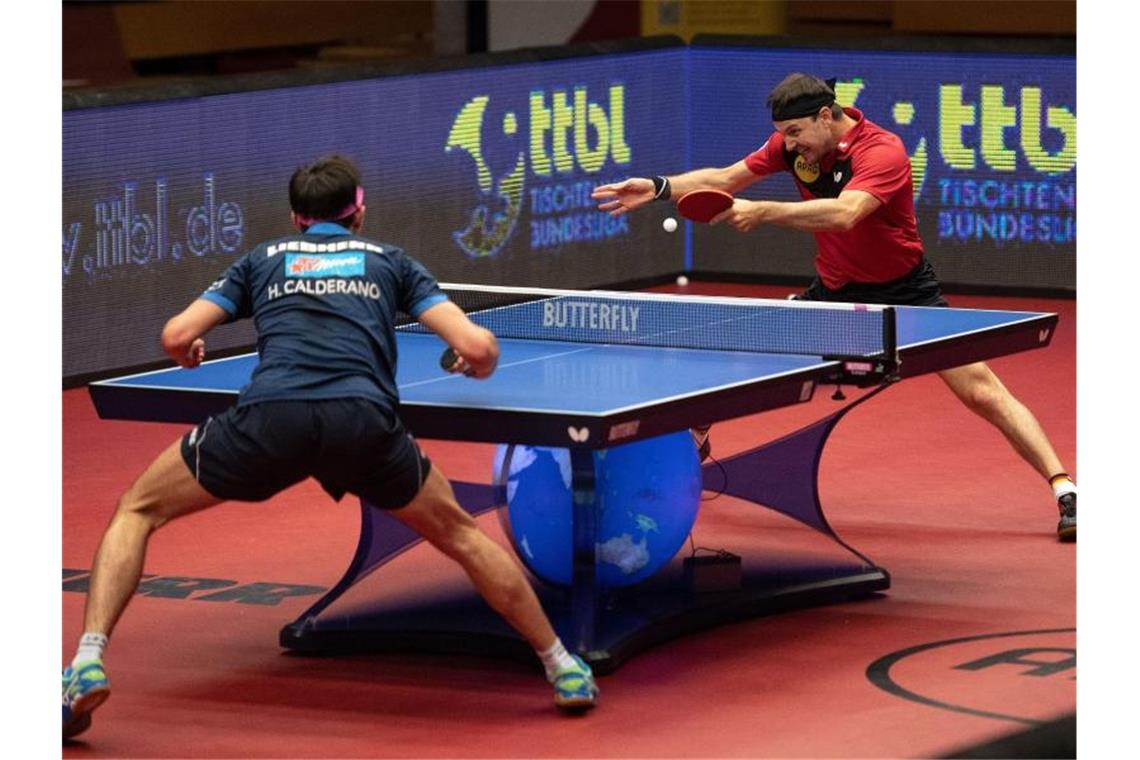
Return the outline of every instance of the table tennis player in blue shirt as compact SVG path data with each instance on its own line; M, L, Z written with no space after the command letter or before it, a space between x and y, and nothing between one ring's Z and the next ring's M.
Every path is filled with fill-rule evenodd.
M542 661L559 707L579 711L593 706L598 692L589 666L563 647L520 568L503 548L486 536L457 502L447 478L424 456L397 416L395 317L401 309L438 334L458 357L449 370L480 379L493 374L499 357L494 334L476 325L442 293L433 275L399 248L360 237L365 211L359 172L349 159L329 155L295 171L288 186L293 223L301 233L259 245L232 265L204 294L164 326L162 347L181 367L196 368L205 356L204 336L219 323L252 316L258 333L259 364L235 407L198 425L166 449L123 494L96 554L84 614L84 630L73 662L63 673L63 738L74 736L90 727L92 713L111 693L101 658L109 636L139 583L149 536L170 520L229 500L262 501L311 475L336 499L350 492L391 513L462 567L485 600L531 644Z

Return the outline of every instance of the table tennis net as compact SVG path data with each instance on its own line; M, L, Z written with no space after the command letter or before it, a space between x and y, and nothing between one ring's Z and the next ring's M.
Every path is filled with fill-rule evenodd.
M893 311L879 307L794 302L747 298L710 297L607 291L565 291L444 284L444 292L476 323L502 338L787 354L802 354L835 357L863 357L882 354L893 332ZM427 330L404 314L400 329L418 332Z

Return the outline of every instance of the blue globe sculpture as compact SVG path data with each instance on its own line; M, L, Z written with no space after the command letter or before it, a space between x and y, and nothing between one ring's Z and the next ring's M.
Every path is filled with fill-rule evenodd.
M702 482L700 465L690 433L683 431L594 453L596 488L599 505L596 579L600 588L624 587L645 580L671 560L685 542L698 514ZM521 560L536 576L551 584L565 587L571 585L573 556L571 470L570 454L567 449L515 446L507 470L507 505L499 511L500 520ZM493 470L496 483L500 483L509 446L501 445L496 450Z

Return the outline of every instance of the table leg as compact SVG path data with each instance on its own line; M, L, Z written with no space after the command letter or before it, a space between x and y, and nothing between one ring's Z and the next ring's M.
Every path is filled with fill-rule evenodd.
M594 649L597 608L596 553L598 522L598 509L593 450L571 449L573 513L573 561L571 595L570 601L574 640L570 642L572 650L581 653L588 653Z

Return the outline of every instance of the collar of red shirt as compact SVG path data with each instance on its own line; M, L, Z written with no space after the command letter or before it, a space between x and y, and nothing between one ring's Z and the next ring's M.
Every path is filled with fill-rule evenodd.
M865 118L863 113L859 110L853 107L844 107L843 110L848 117L855 120L855 125L844 134L839 140L834 157L838 159L846 158L849 154L852 146L859 138L864 130Z

